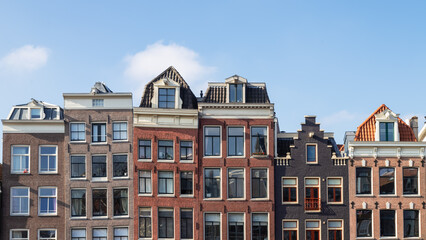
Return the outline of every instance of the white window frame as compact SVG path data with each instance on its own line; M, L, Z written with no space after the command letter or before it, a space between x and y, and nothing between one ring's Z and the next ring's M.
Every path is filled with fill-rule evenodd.
M305 239L307 239L307 231L312 230L318 230L319 232L319 236L321 239L321 233L322 235L321 228L321 223L322 223L320 219L305 219ZM307 225L308 222L318 222L318 228L308 228Z
M175 189L176 179L175 173L172 169L172 171L166 170L158 170L157 173L157 196L160 197L175 197L176 193ZM160 185L159 178L160 172L171 172L173 177L173 193L160 193L159 191ZM151 181L152 183L152 179L151 177ZM166 185L167 187L167 183L166 181Z
M86 188L70 188L70 198L71 202L69 206L70 206L70 218L73 219L87 219L88 211L87 212L88 206L88 192ZM72 191L74 190L84 190L85 192L85 202L86 212L85 216L72 216Z
M104 107L104 104L105 102L103 98L93 98L92 101L92 106L93 108Z
M148 169L142 169L138 170L138 196L152 196L153 194L153 175L152 170ZM151 173L150 174L151 184L150 183L151 187L151 192L149 193L141 193L139 192L140 188L140 176L141 172L145 172L143 171Z
M92 180L93 181L99 182L103 182L107 181L108 177L109 165L111 165L112 164L108 164L108 155L106 154L94 154L90 156L91 166L91 170L90 177ZM95 156L105 156L106 172L106 176L104 177L93 177L93 157L97 157ZM86 161L86 166L87 164L87 159ZM86 167L87 169L87 166ZM87 177L87 174L86 175Z
M115 142L124 142L128 141L129 137L129 125L127 121L113 121L112 124L112 141ZM114 139L114 124L121 124L124 123L126 124L126 139Z
M39 174L57 174L58 172L58 146L56 145L40 145L39 148ZM41 160L42 153L41 155L41 148L44 147L55 147L55 152L57 152L53 155L54 154L43 154L44 155L51 156L55 156L56 161L55 163L55 167L56 165L55 171L42 171L41 168L41 164L42 158Z
M393 239L397 238L398 234L398 226L397 221L398 223L398 218L397 209L381 209L378 211L379 217L379 229L381 233L380 225L381 225L381 217L380 212L383 211L393 211L394 213L394 217L395 235L393 236L381 236L381 234L380 232L379 235L380 239L387 239L385 238ZM419 233L420 235L421 227L423 226L419 225ZM404 222L403 220L402 218L402 222ZM420 213L418 214L420 215ZM420 220L420 216L419 217Z
M378 184L379 192L379 196L383 197L392 196L397 196L398 187L396 186L399 184L397 184L399 180L397 178L397 167L395 166L379 166L378 168L377 166L378 172L379 181ZM381 179L380 173L380 169L383 168L393 168L394 171L393 172L394 182L393 180L394 188L394 193L392 194L381 194L380 191L380 177ZM373 184L372 182L372 186L373 188Z
M85 155L79 154L75 154L77 155L71 154L73 155L69 155L70 169L70 173L69 178L70 176L70 181L81 180L86 180L87 178L88 167L87 160L87 156ZM72 165L71 158L75 156L76 157L84 157L85 165L85 177L72 177L72 167L71 167Z
M299 219L282 219L282 237L284 240L284 230L287 230L296 231L296 235L298 240L299 238ZM285 222L296 222L296 228L285 228L284 225Z
M204 125L203 128L203 158L222 158L223 152L222 144L223 146L222 138L222 126L220 125ZM218 156L213 156L215 155L209 156L205 155L206 150L205 148L206 140L205 142L206 133L205 129L209 127L219 127L219 148L220 152Z
M74 230L84 230L85 234L85 240L87 240L87 229L85 228L74 227L70 229L71 236L71 240L73 239L72 232ZM81 238L79 237L74 237L77 238Z
M179 161L182 163L194 163L194 157L195 159L194 152L194 142L193 140L189 140L181 139L179 142ZM180 145L182 141L185 142L191 142L192 144L192 160L182 160L181 157L181 145Z
M219 214L219 216L220 222L219 220L220 237L222 240L222 234L223 230L222 229L223 225L222 214L221 212L204 212L203 215L203 230L202 235L204 240L205 238L205 233L206 223L205 225L206 218L206 214Z
M105 229L106 231L106 239L108 239L108 227L104 226L106 227L102 227L98 226L100 227L93 227L92 230L91 239L94 239L94 235L93 237L94 230L99 229Z
M261 167L257 167L253 168L250 168L250 199L253 201L262 201L269 200L270 196L269 192L270 184L271 177L269 175L270 173L269 168ZM266 197L264 198L253 198L252 187L253 189L252 176L253 170L266 170L267 181L266 192Z
M292 177L288 176L290 177L282 177L282 181L281 195L281 200L283 205L286 204L284 205L298 204L299 202L299 198L298 193L299 195L298 182L298 177ZM283 190L284 187L295 187L296 189L296 201L294 202L288 202L284 201ZM292 179L296 180L296 184L294 185L285 185L284 182L285 179Z
M227 170L226 171L227 179L226 177L227 183L227 187L226 185L227 193L227 200L232 201L238 201L245 200L246 198L246 172L244 167L229 167L225 169ZM242 169L243 171L243 197L241 198L230 198L229 195L229 169Z
M29 216L30 214L30 188L28 187L11 187L10 190L10 215L13 216ZM28 193L27 197L28 199L28 204L27 209L28 207L28 213L13 213L12 211L13 207L13 201L12 190L14 189L26 189ZM22 198L24 197L19 197Z
M180 238L186 240L190 240L190 238L181 238L181 227L182 225L181 226L182 213L181 215L183 209L184 210L191 210L192 214L192 230L193 238L191 239L194 239L196 229L195 227L194 208L180 208L179 211L179 218L180 224L179 228Z
M106 145L108 142L108 123L106 122L90 122L91 126L90 143L93 145ZM94 124L105 124L105 141L98 141L94 142L93 139L93 135L94 131L93 130ZM101 134L100 136L102 136Z
M139 239L152 239L153 233L153 212L152 207L140 206L138 206L138 212L137 216L138 220L138 223L137 228L138 226L137 237ZM149 209L150 213L149 218L150 216L151 226L151 237L146 238L144 237L140 238L139 235L140 218L140 209L147 209L145 210Z
M11 240L29 240L30 234L29 229L10 229L9 234L10 237L8 238ZM14 231L26 231L27 233L28 238L13 238L12 235Z
M318 147L317 143L306 143L305 148L305 154L306 158L305 160L306 164L317 164L319 163L318 158ZM308 162L308 146L315 146L315 160L317 161L313 162Z
M129 179L130 177L130 171L129 161L130 157L128 153L114 153L112 157L112 178L115 179ZM124 156L124 155L126 156L127 170L127 175L125 176L121 176L115 177L114 174L114 156Z
M156 159L157 157L157 162L174 162L176 158L175 149L176 151L175 146L175 141L171 139L160 139L156 141L157 149L157 154ZM161 141L170 141L172 142L173 154L173 158L171 159L160 159L159 156L159 146L160 148L159 143ZM152 155L151 156L152 158ZM180 159L180 156L179 157Z
M375 229L374 214L374 210L372 209L355 209L355 224L357 224L357 217L356 212L359 211L370 211L371 213L371 236L369 237L358 237L357 235L358 233L356 225L355 227L355 235L356 239L373 239L375 234ZM380 228L380 221L378 227ZM379 213L380 215L380 212ZM380 236L380 233L379 234Z
M251 229L250 230L251 235L250 238L252 238L253 219L253 214L265 214L267 215L268 223L268 228L267 226L268 232L267 231L268 237L269 240L271 235L271 232L270 234L271 221L269 212L252 212L251 215L250 222L251 220L250 225Z
M158 207L157 210L157 223L158 239L175 239L175 237L177 233L176 229L175 229L177 224L176 223L176 212L174 208L172 207ZM171 238L163 238L159 237L159 230L160 226L159 222L160 218L159 216L160 210L164 210L169 211L171 210L173 213L173 237ZM180 218L179 219L180 221Z
M128 218L131 210L130 207L130 195L129 188L121 187L117 187L112 189L112 193L113 209L113 218ZM114 215L114 197L114 190L127 190L127 215Z
M374 175L373 167L371 166L356 166L355 169L355 196L359 197L368 196L373 196L374 194L374 187L373 183ZM370 170L370 189L371 193L369 194L360 194L356 193L357 189L357 184L356 180L357 176L356 177L356 172L358 168L369 168ZM380 185L379 187L379 192L380 190Z
M38 188L38 215L41 216L56 216L58 212L58 191L57 187L53 186L43 186ZM54 213L41 213L41 198L52 198L54 197L56 202L55 204L56 210ZM55 189L55 196L49 196L43 197L40 195L41 189L50 189L48 188Z
M223 189L222 190L223 186L222 187L223 181L222 168L220 167L205 167L207 168L203 168L203 200L208 201L213 201L222 200L223 198L223 193L222 195ZM206 191L205 186L206 185L205 180L205 170L207 169L219 169L220 183L219 182L220 190L220 196L217 198L206 198L205 195Z
M32 119L38 120L40 120L44 119L44 118L43 114L44 116L43 108L41 107L29 107L29 119L34 120ZM40 111L40 115L39 113L40 117L38 118L32 118L32 110L36 110L36 109Z
M40 236L40 232L43 231L55 231L55 239L57 239L57 229L38 229L38 239L41 240L47 239L45 238L41 238Z
M322 202L322 197L321 181L321 177L310 176L308 177L304 177L304 196L304 203L305 205L306 194L306 190L307 186L317 187L318 189L318 200L320 205L319 210L305 210L305 212L321 212L322 207L321 200ZM318 181L318 185L307 185L306 182L307 179L317 179Z
M84 122L70 122L69 127L69 139L70 143L83 143L87 141L87 136L86 123ZM72 129L71 131L72 127L72 124L83 124L84 126L84 140L72 140Z
M113 229L113 239L115 239L117 237L122 237L120 236L115 236L115 229L119 229L122 228L122 229L126 228L127 230L127 239L130 239L129 234L130 236L129 227L130 226L114 226Z
M327 219L327 239L329 239L329 230L341 230L342 234L342 239L346 239L344 237L344 220L342 219ZM339 228L330 228L329 226L329 222L336 222L339 221L341 222L341 227Z
M191 171L184 170L180 170L179 173L179 191L180 197L194 197L195 189L195 182L194 180L195 172L190 170ZM181 173L184 172L191 172L192 174L192 194L181 194L181 182L182 184L181 177Z
M153 156L153 139L144 139L138 138L137 143L138 150L137 154L138 158L138 162L152 162ZM151 158L147 159L139 158L140 154L140 146L139 142L141 141L149 141L150 143L150 154Z
M266 152L264 156L265 157L269 156L269 150L270 144L269 140L270 136L269 131L269 126L267 125L254 125L250 126L250 133L249 131L250 139L250 157L253 158L254 158L254 156L258 157L260 155L253 155L251 147L252 142L252 128L255 127L262 127L266 128L266 133L267 131L266 138Z
M402 193L403 191L402 195L405 196L419 196L421 191L420 182L420 171L419 167L413 166L412 167L408 166L403 166L402 169L402 178L404 181L404 169L407 168L416 168L417 170L417 183L418 191L417 189L418 193L416 194L404 194L404 185L402 188Z
M333 205L343 204L344 200L344 181L343 177L337 177L329 176L331 177L327 177L327 196L327 204L335 204ZM339 202L330 202L329 200L328 193L329 187L336 188L340 187L341 191L341 201ZM340 179L340 185L329 185L329 180L332 179Z
M227 215L227 239L229 239L229 218L230 220L229 215L232 214L242 214L243 216L243 225L244 223L243 232L243 239L246 239L246 217L245 212L228 212Z
M227 136L226 137L226 142L227 146L226 147L227 151L226 156L227 154L227 158L245 158L246 156L246 127L243 125L228 125L226 129ZM229 155L229 128L243 128L243 155L239 156L240 155Z
M30 174L31 172L31 146L29 145L12 145L11 148L11 174ZM27 172L23 171L13 171L14 167L13 169L13 156L14 158L13 149L15 147L27 147L28 149L28 154L21 154L17 156L28 156L28 168ZM20 159L21 163L21 167L22 165L22 158Z

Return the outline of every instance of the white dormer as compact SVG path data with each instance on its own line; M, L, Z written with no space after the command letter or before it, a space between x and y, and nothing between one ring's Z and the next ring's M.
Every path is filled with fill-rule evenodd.
M385 110L377 114L375 114L376 122L375 141L400 141L400 136L398 128L398 122L399 114L396 114L391 111L392 110L386 109Z
M14 106L9 114L8 119L11 120L60 120L60 110L59 106L55 105L49 104L32 99L32 101L27 104L20 105Z
M246 91L247 79L244 78L237 75L233 75L235 76L230 77L225 80L226 86L227 91L226 92L227 95L226 100L227 103L245 103L246 101Z
M166 78L163 78L153 83L154 91L152 101L152 108L161 108L182 109L182 100L180 97L180 84L170 79Z

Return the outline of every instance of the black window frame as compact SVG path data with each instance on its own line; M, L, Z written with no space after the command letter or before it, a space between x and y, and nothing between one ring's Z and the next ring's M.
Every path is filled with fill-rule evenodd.
M86 200L86 189L71 189L71 204L70 211L71 217L85 217L87 213L86 214L87 209ZM77 211L82 213L78 214L74 214L74 205L78 203L80 204L82 208ZM80 197L74 197L73 192L83 192L83 195Z
M244 142L245 136L244 127L240 126L229 126L228 129L228 140L227 138L228 146L228 156L234 157L239 156L244 156L245 149ZM231 133L230 129L241 129L241 132L239 136L239 134ZM242 150L241 154L238 153L238 149L242 149ZM232 141L235 144L231 144ZM231 149L233 149L233 153L232 151ZM238 145L241 144L241 146Z
M194 194L193 183L193 175L194 175L192 171L181 171L180 174L180 194L183 195L192 195Z
M258 168L260 169L251 169L251 198L254 199L264 199L268 198L268 170L266 169L262 169ZM262 177L259 172L259 177L256 177L255 171L265 171L265 177ZM261 188L260 188L263 184L264 186L265 192L264 190L264 195L261 195ZM255 191L255 186L257 186L259 187L258 191Z
M227 169L228 175L228 183L227 181L228 189L228 198L231 199L239 199L244 198L245 193L244 188L245 190L244 182L245 184L245 173L244 168L229 168ZM233 170L240 170L242 173L242 175L231 176L231 171ZM242 189L242 192L240 197L238 193L240 189ZM234 193L236 194L231 194Z
M180 160L183 161L192 161L193 159L193 142L191 141L182 140L181 142L180 140ZM190 146L184 146L189 143Z
M102 143L106 142L107 134L106 123L92 123L92 143ZM102 135L102 128L104 128L105 134L106 135ZM97 129L96 131L99 133L96 135L94 135L95 129L96 127Z
M219 168L205 168L204 171L204 198L220 198L221 196L221 169ZM215 176L215 171L218 171L218 176ZM208 171L212 171L212 173L208 175ZM208 194L212 194L209 197Z
M92 189L92 216L97 217L106 217L107 215L108 210L107 193L107 189ZM96 208L100 210L95 212ZM96 191L96 195L95 193Z
M128 192L129 192L127 188L120 188L116 189L113 189L113 199L114 203L113 214L115 216L127 216L129 213L129 199ZM126 194L124 195L123 196L123 191ZM123 203L124 201L124 205Z
M128 139L128 133L127 135L128 126L127 122L113 122L112 124L113 136L113 140L116 141L124 141ZM123 123L124 125L125 123L125 127L124 129L121 127ZM116 133L118 134L119 138L116 138ZM125 138L123 138L123 133L125 134ZM119 126L117 130L115 127L117 126Z
M380 167L379 170L379 194L382 195L394 195L395 193L395 168L391 167ZM393 173L392 176L384 174L388 173L390 172L383 172L386 170L393 170L392 173Z
M166 161L173 160L174 160L174 141L172 140L159 140L158 143L158 160L164 160L162 161L168 160ZM161 156L162 152L165 155Z
M359 238L366 237L364 238L369 238L373 236L372 229L372 210L369 210L364 209L360 210L356 210L356 227L357 225L356 233L356 237ZM361 221L370 221L366 223L368 224L367 228L368 227L366 234L361 235L360 232L361 229L357 228L362 225L364 226L365 224Z
M128 176L128 155L124 154L114 154L113 157L113 177L122 177L127 178ZM123 159L120 158L124 158L124 162Z
M210 157L211 156L220 156L221 154L221 127L219 126L205 126L204 129L204 156ZM207 129L217 129L219 134L215 134L207 133ZM211 145L211 153L207 151L208 147L207 148L208 143L207 139L210 139Z
M140 207L139 210L139 232L138 230L139 238L151 238L152 236L152 217L151 208L145 207ZM142 223L144 223L144 228L142 228ZM149 216L143 214L149 213ZM144 232L142 231L143 229L144 231ZM141 234L144 233L146 234Z
M139 182L138 193L141 194L152 194L152 174L150 170L139 170L138 174L139 176ZM148 172L149 173L149 177L146 177L142 176L143 171L144 172ZM144 186L145 184L145 192L141 191L141 186L143 182ZM148 191L146 190L147 188L148 185L150 191ZM149 185L147 182L149 179Z
M161 238L174 238L174 209L172 208L159 208L158 211L158 237ZM165 231L166 235L163 235L162 228L163 227L165 227ZM162 222L165 223L165 226L162 226Z
M151 140L139 139L138 144L138 159L151 159L152 154L151 149ZM141 149L145 149L144 150L143 152L146 154L142 155ZM149 142L149 145L146 143Z
M369 167L357 167L356 170L356 194L359 195L371 195L372 193L372 172L371 174L372 169ZM368 189L364 187L365 185L366 187L365 182L368 182ZM367 176L361 175L362 174L367 174ZM362 184L362 186L357 185L359 184Z
M183 209L183 207L180 211L180 217L181 239L193 239L193 231L194 233L193 224L193 209Z
M174 109L175 107L175 103L176 89L174 88L158 88L158 108ZM166 98L166 100L162 100L162 96ZM171 102L170 97L173 97L173 99ZM163 102L166 105L162 106ZM173 94L170 93L172 92Z
M107 156L105 155L95 155L93 156L92 157L92 178L106 178L107 176ZM100 159L101 157L105 159L101 163ZM97 173L100 173L99 175L97 174L95 176L95 169ZM95 159L97 159L97 162L95 162ZM103 173L101 172L102 170L103 172ZM99 169L101 170L96 170Z
M414 167L403 167L403 195L418 195L419 193L419 180L418 175L419 177L419 172L418 168ZM406 176L406 170L415 170L416 173L415 176Z
M86 178L86 157L84 156L80 156L76 155L78 156L70 156L71 168L70 175L71 173L71 178ZM77 166L79 175L75 175L73 174L74 172L75 166L76 168ZM79 160L80 162L74 163L73 161L75 160ZM81 162L81 158L82 160L83 158L83 162ZM84 171L81 171L82 170Z

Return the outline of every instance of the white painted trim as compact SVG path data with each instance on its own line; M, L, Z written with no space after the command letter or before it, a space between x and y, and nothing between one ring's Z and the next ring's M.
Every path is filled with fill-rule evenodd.
M305 155L306 159L305 160L306 164L310 165L319 164L318 153L318 144L316 143L306 143L305 148ZM313 162L308 162L308 146L315 146L315 160L317 161Z
M174 170L157 170L157 196L160 197L175 197L176 195L176 189L175 183L176 185L175 177L176 174ZM159 178L160 172L167 172L172 173L173 186L172 190L174 191L171 193L161 193L159 192L160 184ZM180 175L179 173L179 177L180 179ZM166 181L166 185L167 187L167 183Z
M88 199L88 192L86 188L69 188L70 198L70 202L71 202L69 206L70 206L70 213L69 215L70 219L87 219L88 211L87 213ZM84 190L85 192L85 204L86 212L85 216L72 216L72 191L74 190Z
M146 169L138 169L138 196L153 196L153 175L152 170ZM150 174L151 184L151 192L149 193L140 193L140 176L141 172L145 172L143 171L151 173Z
M220 167L204 167L203 170L203 200L208 201L215 201L222 200L223 198L223 193L222 195L223 190L222 187L223 181L222 168ZM207 169L218 169L219 171L220 179L219 188L220 186L219 193L220 191L220 196L217 198L208 198L206 197L206 193L205 184L206 186L205 175L206 177L205 170Z
M281 179L281 203L282 205L286 205L299 204L299 200L298 181L298 177L294 176L295 177L287 176L283 176ZM296 202L287 202L283 201L284 199L283 192L284 184L284 180L286 179L294 179L296 180L296 184L293 187L295 186L296 190ZM290 186L289 184L288 186Z
M226 169L226 173L227 179L226 177L227 185L226 183L227 200L232 201L242 201L246 200L246 172L244 167L227 167ZM242 169L243 171L243 198L230 198L229 195L229 170L232 169Z
M55 240L57 239L57 229L51 228L48 228L44 229L38 229L38 238L39 240L44 238L40 238L40 232L43 231L53 231L51 230L55 231Z
M23 240L25 239L23 238L12 238L12 232L15 231L26 231L27 233L28 238L27 238L24 240L29 240L30 238L30 230L28 229L10 229L9 232L9 239L12 240Z
M255 201L264 201L269 200L270 196L269 191L270 193L269 189L271 178L269 175L270 173L268 168L262 167L252 167L254 168L250 168L250 200ZM253 187L252 180L253 170L266 170L267 181L266 192L266 198L253 198L253 193L252 191ZM273 176L272 177L273 179Z
M14 175L21 175L30 174L31 172L31 146L29 145L11 145L11 174ZM19 172L13 171L13 156L14 158L13 149L15 147L28 147L28 154L27 154L23 154L23 156L27 156L28 155L28 169L27 173L21 172L23 173Z
M342 234L341 239L345 239L344 236L345 235L344 232L345 232L344 229L345 229L344 226L344 220L342 219L327 219L327 226L326 224L327 230L327 239L329 239L329 230L341 230ZM328 222L329 223L331 221L340 221L342 225L342 227L340 228L329 228Z
M339 176L333 177L335 176L329 176L331 177L327 177L326 187L327 189L326 196L327 194L327 204L334 205L340 205L344 203L344 191L346 191L349 189L344 189L344 181L343 177L337 177ZM339 202L330 202L328 196L328 188L330 187L340 187L341 191L341 201ZM335 185L329 186L329 179L340 179L341 182L339 186L333 186Z
M251 151L252 151L252 129L253 127L257 128L261 127L266 128L266 143L265 141L266 147L266 152L265 157L269 156L270 152L269 154L270 135L269 130L270 130L268 125L251 125L249 130L250 140L250 156L252 159L254 155L253 154Z
M282 219L281 231L282 233L282 239L284 240L284 230L289 230L296 231L296 235L298 240L299 238L299 219ZM284 227L284 223L287 222L296 222L296 228L287 228L285 229Z
M223 146L222 137L222 126L220 125L204 125L203 128L203 158L222 158L223 153L222 144ZM220 154L218 155L207 156L205 155L206 149L206 136L205 132L206 127L218 127L219 129L219 140Z
M265 214L267 215L268 223L268 227L267 225L268 233L267 231L268 236L267 236L268 238L266 239L270 239L270 234L271 236L270 232L271 228L270 230L271 224L270 226L271 221L269 212L252 212L251 215L251 228L254 226L253 225L253 214ZM253 239L253 234L251 234L251 235L250 238ZM250 232L252 233L252 229L251 229L250 228Z
M112 188L112 194L113 204L114 202L114 190L127 190L127 215L114 215L114 210L112 216L113 219L122 218L128 218L130 215L131 208L130 203L130 197L134 197L132 196L130 196L129 188L120 186L119 186ZM113 206L114 208L114 205Z
M70 176L69 174L70 181L77 180L87 180L88 178L88 168L87 159L86 155L82 154L71 154L69 155L70 167ZM71 159L73 156L80 157L84 157L85 165L85 177L72 177L72 164Z
M39 160L38 173L41 174L57 174L58 172L58 146L56 145L39 145ZM56 168L55 171L41 171L41 148L44 147L55 147L55 164ZM47 155L51 156L53 155L49 154Z
M321 240L321 235L322 231L321 227L322 223L320 219L305 219L305 239L308 240L307 237L307 231L312 230L318 230L319 232L319 236ZM318 228L308 228L307 226L307 222L318 222L319 225Z
M227 239L229 239L229 215L232 214L242 214L243 216L243 225L244 223L243 230L243 239L245 240L247 238L246 235L246 228L247 224L246 223L246 217L245 212L228 212L227 215L227 227L226 225L227 232L226 230L227 234Z
M30 189L29 187L17 186L15 187L10 187L10 205L10 216L30 216L30 204L31 200L30 196L31 194ZM13 202L12 189L27 189L28 194L27 196L28 200L28 204L27 209L28 207L28 213L13 213L12 211L13 207Z
M222 231L223 226L222 221L222 212L203 212L203 239L205 239L205 232L206 234L205 228L206 224L205 223L206 218L206 214L219 214L219 218L220 220L219 222L220 226L219 224L220 234L220 239L222 239L222 233L223 229Z
M38 216L57 216L58 214L58 188L55 186L39 186L38 189ZM40 197L41 199L40 193L41 189L48 189L50 188L54 188L55 190L55 197L54 195L56 202L55 204L56 210L54 213L42 213L40 212L41 208L41 202ZM50 197L51 196L47 197L50 198Z
M391 166L386 167L386 166L384 167L378 167L379 175L379 196L382 197L392 197L397 196L397 185L396 168ZM389 168L393 169L393 173L394 181L393 180L394 188L394 193L392 194L381 194L380 191L380 169L382 169L383 168Z
M226 140L227 147L226 145L227 152L226 154L227 158L245 158L246 156L246 129L244 125L227 125L226 128L226 133L227 133L226 137L227 141ZM229 128L243 128L243 137L242 135L243 141L243 155L229 155Z
M91 166L92 170L90 176L90 180L91 178L92 182L104 182L108 181L108 177L109 167L107 167L111 164L108 164L108 158L107 154L92 154L90 159L91 163ZM95 157L96 156L105 156L106 172L106 176L104 177L93 177L93 157Z

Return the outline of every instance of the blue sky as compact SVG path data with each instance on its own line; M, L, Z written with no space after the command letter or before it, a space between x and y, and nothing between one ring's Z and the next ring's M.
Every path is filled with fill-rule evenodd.
M32 98L63 106L62 92L88 92L95 81L103 81L115 92L134 92L134 105L138 105L144 85L168 66L173 64L190 84L194 93L198 95L200 90L205 90L207 81L222 81L235 73L253 82L266 82L271 99L275 104L281 130L296 131L304 120L304 115L316 115L324 130L335 132L337 141L342 143L344 131L353 130L378 107L384 102L404 119L417 114L422 126L426 112L422 106L426 84L426 2L418 0L408 1L377 0L337 1L247 1L67 1L0 1L0 74L1 90L0 115L2 119L6 118L12 105L26 103Z

